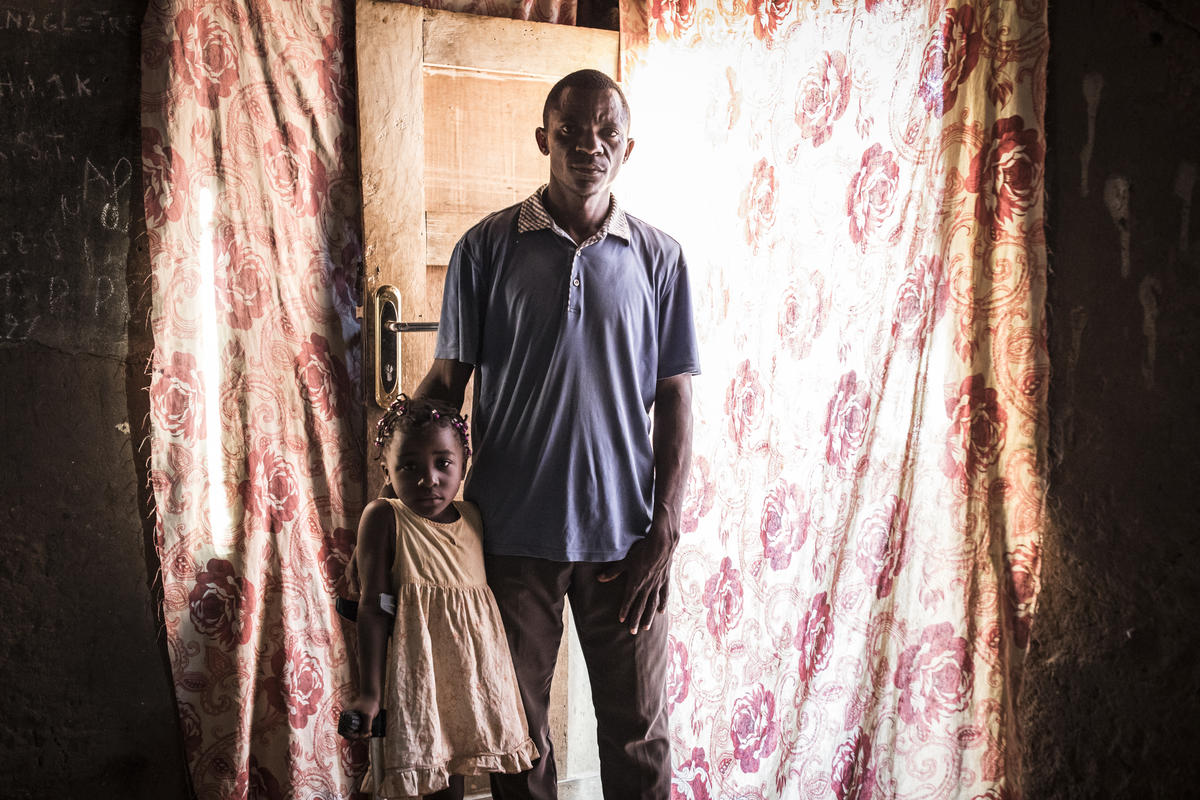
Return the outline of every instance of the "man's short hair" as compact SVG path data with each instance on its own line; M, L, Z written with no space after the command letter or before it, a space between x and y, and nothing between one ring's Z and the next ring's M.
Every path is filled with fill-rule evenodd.
M630 122L630 108L626 98L621 88L611 77L600 71L592 69L584 69L570 73L559 80L552 88L548 94L543 109L543 127L548 125L549 114L552 109L558 109L564 89L571 88L593 91L614 90L619 96L627 127Z

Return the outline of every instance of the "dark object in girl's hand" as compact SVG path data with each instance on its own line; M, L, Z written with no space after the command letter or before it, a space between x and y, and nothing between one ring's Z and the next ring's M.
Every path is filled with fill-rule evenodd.
M345 738L352 738L362 733L365 728L366 715L360 711L349 709L341 712L338 722L338 734ZM372 722L370 735L377 738L385 736L386 724L386 710L381 709Z

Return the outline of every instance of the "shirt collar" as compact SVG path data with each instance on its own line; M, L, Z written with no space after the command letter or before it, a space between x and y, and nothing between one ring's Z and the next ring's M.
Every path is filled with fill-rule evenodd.
M548 185L544 185L522 202L518 219L518 234L547 229L565 234L546 209L543 200L543 194ZM609 212L598 232L581 246L599 241L607 235L613 235L629 243L630 235L627 217L614 196L610 194L611 199Z

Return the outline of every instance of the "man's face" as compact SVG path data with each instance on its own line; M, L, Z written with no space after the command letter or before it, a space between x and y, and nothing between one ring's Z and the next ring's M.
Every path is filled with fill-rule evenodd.
M537 128L536 137L541 153L550 156L550 184L568 194L588 198L600 195L606 196L621 167L632 151L634 141L628 138L628 120L617 92L611 89L593 90L568 87L562 93L558 107L549 110L545 128Z

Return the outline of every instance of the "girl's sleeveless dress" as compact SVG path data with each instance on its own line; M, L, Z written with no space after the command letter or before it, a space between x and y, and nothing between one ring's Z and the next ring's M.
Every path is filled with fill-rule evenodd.
M486 583L481 540L482 526L477 508L469 502L455 501L460 520L441 525L418 515L393 498L397 535L391 578L398 606L390 646L386 688L387 729L384 741L384 777L379 795L386 798L410 797L445 789L451 774L471 775L492 772L519 772L529 769L539 753L531 740L501 619L493 596Z

